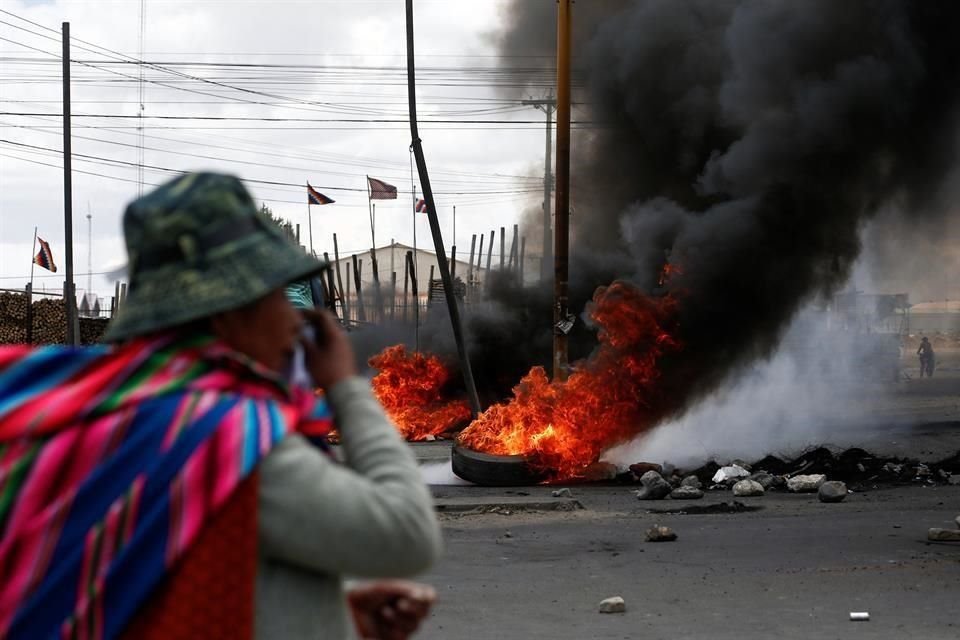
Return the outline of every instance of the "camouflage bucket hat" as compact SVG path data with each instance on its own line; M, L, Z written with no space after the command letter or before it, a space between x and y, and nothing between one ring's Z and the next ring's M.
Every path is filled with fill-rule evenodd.
M326 263L309 256L258 211L250 195L238 178L212 173L192 173L177 178L129 204L124 215L124 230L129 262L129 284L127 297L107 330L105 341L119 341L188 323L221 312L244 306L293 281L308 278L326 267Z

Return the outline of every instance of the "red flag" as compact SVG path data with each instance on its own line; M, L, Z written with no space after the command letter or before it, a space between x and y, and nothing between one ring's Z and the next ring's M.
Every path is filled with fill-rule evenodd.
M335 201L319 192L307 183L308 200L308 204L313 205L325 205L334 203Z
M427 213L427 204L425 200L421 198L417 200L415 210L417 212L423 213Z
M367 176L369 196L370 199L397 199L398 195L397 187L380 180Z
M37 239L40 245L40 250L34 258L33 262L43 268L55 273L57 269L53 257L48 243L39 237Z

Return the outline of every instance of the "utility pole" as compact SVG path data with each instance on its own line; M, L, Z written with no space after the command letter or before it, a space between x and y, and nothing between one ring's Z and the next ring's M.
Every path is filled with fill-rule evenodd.
M551 209L550 205L552 186L552 178L551 174L553 114L556 109L557 102L552 95L552 91L546 98L522 100L523 105L533 106L546 114L546 141L544 179L543 212L543 255L540 272L541 276L541 282L549 281L552 258L553 235L551 231Z
M559 0L558 8L557 67L557 119L556 188L556 221L554 253L555 258L554 281L554 318L553 371L554 380L562 381L567 379L568 357L568 333L573 325L573 319L568 309L568 280L570 173L570 77L571 55L570 49L571 31L571 0Z
M72 200L71 96L70 91L70 22L62 22L62 62L63 138L64 196L65 252L65 269L64 300L66 315L66 344L72 346L77 346L77 308L75 294L73 263Z
M440 228L437 209L419 135L416 105L416 95L413 0L406 0L406 42L409 116L413 152L427 209L427 214L436 252L437 262L443 286L466 389L474 418L478 415L481 409L472 370L466 348L459 308L456 299Z
M88 225L88 258L87 265L88 269L87 278L87 290L86 295L89 296L92 291L92 215L89 200L88 202L88 211L87 215Z

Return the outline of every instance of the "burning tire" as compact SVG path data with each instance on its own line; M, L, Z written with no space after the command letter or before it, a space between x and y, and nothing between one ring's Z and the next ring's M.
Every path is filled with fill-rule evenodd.
M452 469L455 475L472 483L483 486L526 486L543 482L546 478L544 473L531 468L526 457L518 455L510 456L493 455L479 452L464 448L458 445L454 445L451 454Z

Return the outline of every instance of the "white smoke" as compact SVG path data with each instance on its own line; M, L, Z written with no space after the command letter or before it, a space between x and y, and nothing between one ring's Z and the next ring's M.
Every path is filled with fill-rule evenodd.
M420 466L421 475L425 483L429 485L439 486L460 485L471 485L473 484L458 477L453 473L451 464L448 460L443 462L431 463L424 464Z
M774 356L752 366L692 407L684 414L627 443L610 450L602 457L622 467L638 461L665 462L683 468L691 468L713 459L722 462L734 459L755 460L768 454L791 456L810 446L824 444L848 446L860 441L876 416L877 408L874 403L877 393L894 385L899 373L900 347L896 334L864 332L862 326L854 330L839 327L836 317L812 305L796 316Z

